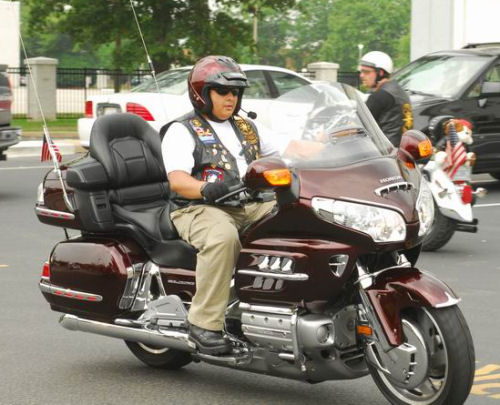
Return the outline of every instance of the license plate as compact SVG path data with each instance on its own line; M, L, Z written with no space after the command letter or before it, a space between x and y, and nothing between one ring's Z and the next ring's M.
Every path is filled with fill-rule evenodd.
M471 168L468 166L461 165L458 169L453 179L455 181L470 181L471 179Z
M113 114L116 113L120 112L120 110L119 108L111 107L105 107L103 110L103 115Z

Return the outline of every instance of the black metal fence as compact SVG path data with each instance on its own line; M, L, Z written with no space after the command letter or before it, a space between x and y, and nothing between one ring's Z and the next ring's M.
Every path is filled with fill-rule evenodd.
M357 72L338 72L337 77L338 82L345 83L359 89L360 83L359 77L359 73Z
M84 113L85 101L89 95L111 94L120 91L127 91L152 76L149 70L137 70L130 72L125 72L120 70L100 69L78 68L57 68L56 73L56 83L57 91L56 95L57 105L56 109L58 118L66 118L81 117ZM12 110L14 117L25 117L27 114L27 82L29 78L27 67L7 68L13 88L13 99Z

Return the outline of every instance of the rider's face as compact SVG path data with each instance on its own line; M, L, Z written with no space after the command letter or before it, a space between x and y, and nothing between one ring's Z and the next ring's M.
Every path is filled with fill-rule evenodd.
M361 66L360 73L360 78L363 85L364 86L368 88L372 88L376 86L376 70L372 67L365 66Z
M213 105L212 112L213 115L220 120L226 120L230 118L233 114L237 104L238 98L238 89L232 88L223 88L219 89L210 89L210 97Z

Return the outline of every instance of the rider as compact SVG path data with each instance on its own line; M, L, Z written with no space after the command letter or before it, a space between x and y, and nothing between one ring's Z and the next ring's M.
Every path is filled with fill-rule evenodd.
M396 81L390 79L393 69L393 63L390 57L385 53L378 51L367 52L361 59L359 68L362 84L373 91L367 99L366 104L383 132L387 136L394 146L398 147L403 133L413 127L413 116L409 97Z
M172 199L173 205L171 218L180 236L198 250L196 269L196 291L188 314L189 334L201 352L214 355L228 353L231 349L230 341L223 334L224 313L228 302L232 275L241 247L238 231L243 227L260 219L270 212L275 202L251 202L239 207L216 205L215 201L229 192L228 187L239 183L249 163L262 156L277 152L271 142L260 136L254 123L237 115L240 108L244 90L248 85L247 77L233 59L225 56L206 56L195 63L188 77L188 89L190 101L194 108L192 112L166 125L161 132L165 134L162 144L162 154L171 189L175 193Z

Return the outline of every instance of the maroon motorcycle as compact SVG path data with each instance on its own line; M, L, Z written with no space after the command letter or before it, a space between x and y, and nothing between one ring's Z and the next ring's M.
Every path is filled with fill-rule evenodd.
M159 135L141 118L128 114L107 115L97 119L91 134L89 155L50 170L39 190L36 214L42 223L79 230L81 235L63 240L55 246L43 267L40 289L53 310L64 313L59 321L64 328L123 339L134 355L149 366L176 369L195 361L315 383L329 380L352 379L370 374L391 404L463 404L472 386L475 359L472 339L454 292L436 277L415 267L422 242L433 220L433 198L415 163L432 153L429 140L419 131L406 132L399 149L394 148L381 132L355 89L345 85L316 84L289 92L273 108L285 108L290 119L277 124L276 142L282 146L283 158L267 157L251 163L241 185L220 200L220 204L239 204L276 198L276 208L266 217L240 232L242 248L234 273L231 298L227 308L224 330L234 346L231 354L217 357L198 352L187 332L187 314L195 289L196 250L179 238L170 220L169 189L162 162Z

